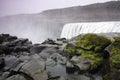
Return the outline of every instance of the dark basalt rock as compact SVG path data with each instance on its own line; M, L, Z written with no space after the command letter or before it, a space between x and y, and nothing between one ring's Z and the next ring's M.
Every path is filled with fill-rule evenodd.
M4 58L0 58L0 69L4 67L5 67L5 62Z

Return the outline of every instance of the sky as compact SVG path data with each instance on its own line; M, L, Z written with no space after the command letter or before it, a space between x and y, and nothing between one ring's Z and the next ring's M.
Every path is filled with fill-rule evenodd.
M50 9L62 8L76 6L80 6L89 4L98 3L110 1L112 0L0 0L0 17L5 16L19 14L27 14L40 13L42 11Z

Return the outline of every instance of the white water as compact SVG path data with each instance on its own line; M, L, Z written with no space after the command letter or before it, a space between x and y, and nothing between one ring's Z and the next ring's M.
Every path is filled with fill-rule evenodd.
M64 25L61 35L61 38L64 38L71 39L71 38L76 36L80 34L91 33L110 33L114 32L112 33L116 32L120 32L120 22L118 21L113 21L109 22L89 22L85 23L87 22L79 23L71 23Z

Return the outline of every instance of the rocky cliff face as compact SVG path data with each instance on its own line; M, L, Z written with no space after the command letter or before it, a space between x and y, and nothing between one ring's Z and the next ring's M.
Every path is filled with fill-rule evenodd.
M60 37L61 32L64 24L68 23L79 22L93 22L100 21L98 22L109 21L119 21L120 19L120 1L110 1L112 2L101 3L93 4L85 6L71 7L72 8L57 9L44 11L38 14L28 15L18 15L6 17L0 18L0 33L8 33L14 35L18 35L16 36L28 38L34 42L41 42L48 38L56 39L56 38Z

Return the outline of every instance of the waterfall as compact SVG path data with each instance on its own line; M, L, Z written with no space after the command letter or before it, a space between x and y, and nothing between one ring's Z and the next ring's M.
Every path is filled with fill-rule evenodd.
M75 23L71 23L65 24L61 33L61 38L64 38L71 39L71 38L76 36L80 34L91 33L119 33L120 31L120 22L118 21L112 21L110 22L89 22Z

